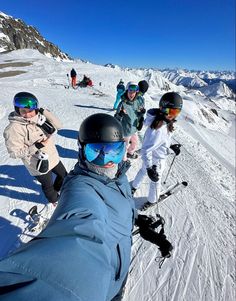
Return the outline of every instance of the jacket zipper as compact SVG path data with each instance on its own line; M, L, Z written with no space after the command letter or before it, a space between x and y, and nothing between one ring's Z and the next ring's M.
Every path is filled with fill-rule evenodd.
M116 281L120 279L121 269L122 264L121 257L120 249L119 244L117 244L117 248L116 246L119 261L119 265L115 278Z

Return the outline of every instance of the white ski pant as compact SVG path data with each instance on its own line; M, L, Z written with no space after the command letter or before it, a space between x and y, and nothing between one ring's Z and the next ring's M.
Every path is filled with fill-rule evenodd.
M148 196L147 198L150 203L155 203L159 199L161 190L161 182L162 176L165 166L166 160L164 159L159 159L158 161L153 164L157 166L157 171L159 175L159 180L158 182L154 182L149 179L150 181ZM145 164L143 163L141 168L138 172L135 178L132 183L132 187L133 187L136 189L138 189L145 176L147 176L147 170Z

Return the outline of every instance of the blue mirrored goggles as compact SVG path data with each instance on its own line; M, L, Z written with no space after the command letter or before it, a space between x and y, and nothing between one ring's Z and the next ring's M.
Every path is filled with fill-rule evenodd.
M123 142L100 143L90 143L86 144L84 150L84 154L87 160L88 161L92 163L100 166L105 165L110 162L117 164L121 162L125 153L125 142L121 141Z
M14 106L15 106L19 108L27 108L33 110L37 109L38 107L38 103L37 99L29 98L25 98L19 97L21 98L15 98L14 101Z
M129 85L128 90L128 91L133 92L138 92L139 90L139 86L137 85Z

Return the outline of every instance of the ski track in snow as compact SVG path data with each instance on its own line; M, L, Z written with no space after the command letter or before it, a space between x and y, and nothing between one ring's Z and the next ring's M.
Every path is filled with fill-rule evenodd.
M222 152L224 145L221 140L219 153L212 147L218 143L210 140L209 131L206 133L207 141L203 139L204 128L195 123L194 128L189 124L182 119L174 135L175 140L183 145L181 153L176 159L168 178L166 188L177 181L187 181L189 184L187 188L159 204L158 209L166 221L165 228L166 235L175 247L171 258L166 259L160 270L159 265L160 253L157 247L142 239L137 234L133 239L132 256L129 276L123 301L206 301L211 300L218 301L235 301L235 205L234 201L235 191L235 180L232 173L235 164L226 157L227 151ZM0 105L0 117L1 133L8 123L7 116L12 110L12 99L15 93L25 90L36 94L42 107L47 107L62 120L64 127L55 137L56 144L62 160L68 171L72 169L77 159L77 134L82 120L91 114L99 112L114 114L112 110L116 92L116 86L121 77L124 81L144 79L145 73L134 71L123 71L85 63L59 63L30 53L29 58L20 60L28 62L32 61L34 65L22 68L28 72L14 77L2 78L0 84L2 93ZM9 158L4 145L4 138L0 134L0 156L1 160L0 181L0 231L2 242L0 250L0 257L4 256L19 245L20 239L25 242L38 233L27 233L27 227L30 222L27 217L28 210L34 205L42 209L47 202L40 191L40 187L27 172L20 161ZM63 85L69 85L66 75L72 67L77 67L79 72L78 81L84 73L89 75L94 82L94 88L65 89ZM156 98L164 93L152 85L145 98L147 109L156 105ZM145 178L140 188L135 195L137 206L143 202L148 192L148 178ZM132 181L141 165L141 159L132 161L132 166L127 174L129 181ZM186 107L183 113L195 119L192 108L189 112L187 107L193 103L186 100ZM163 178L164 180L173 156L169 156ZM155 216L158 207L152 207L147 213ZM50 217L54 208L49 208L45 214ZM144 128L139 135L140 145L144 132ZM8 59L11 53L0 58ZM220 135L225 135L226 129Z

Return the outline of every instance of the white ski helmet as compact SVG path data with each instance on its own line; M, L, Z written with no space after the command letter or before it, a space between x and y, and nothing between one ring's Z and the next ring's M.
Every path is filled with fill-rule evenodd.
M136 82L131 81L127 83L127 85L126 85L126 90L128 90L129 89L129 86L137 86L137 89L139 89L139 87L138 84ZM137 91L138 91L138 90Z

